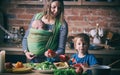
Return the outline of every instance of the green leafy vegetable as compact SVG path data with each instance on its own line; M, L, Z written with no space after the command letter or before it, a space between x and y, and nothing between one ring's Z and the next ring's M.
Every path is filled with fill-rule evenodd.
M54 71L54 75L77 75L74 69L72 68L68 68L66 69L57 69Z

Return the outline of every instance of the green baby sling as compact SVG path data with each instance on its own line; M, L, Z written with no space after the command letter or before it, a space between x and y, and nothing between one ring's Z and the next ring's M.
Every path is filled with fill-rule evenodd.
M57 42L59 38L59 32L61 24L57 18L54 26L53 29L53 31L51 32L47 30L39 30L31 28L29 34L27 38L28 46L28 50L34 54L38 56L45 54L44 53L47 49L56 50L58 46L58 42ZM43 15L43 13L38 13L37 15L36 13L35 20L40 19Z

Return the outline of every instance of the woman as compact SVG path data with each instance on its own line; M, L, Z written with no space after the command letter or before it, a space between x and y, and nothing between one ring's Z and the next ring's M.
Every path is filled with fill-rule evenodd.
M68 27L66 22L64 18L64 4L62 0L47 0L50 2L46 2L48 3L44 6L44 11L40 13L37 13L33 18L29 26L29 28L26 33L23 39L22 44L24 52L27 58L31 60L33 62L41 62L45 61L46 57L53 62L54 61L58 61L58 57L60 54L64 54L65 52L65 47L68 31ZM42 21L46 25L46 29L52 31L52 34L54 35L51 35L44 49L43 53L37 56L34 56L32 52L29 52L28 43L28 39L27 39L30 32L29 33L31 26L32 22L35 20L37 20L37 19ZM50 49L53 50L56 54L56 56L54 57L49 55L48 51L46 50ZM53 58L50 58L51 57Z

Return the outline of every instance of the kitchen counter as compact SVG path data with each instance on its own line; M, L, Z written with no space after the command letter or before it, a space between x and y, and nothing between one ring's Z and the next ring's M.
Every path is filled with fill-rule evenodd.
M21 47L0 47L0 50L5 50L6 52L6 54L13 55L24 55L24 53Z
M4 47L0 47L0 50L5 50L7 54L12 55L24 55L23 51L21 47L15 47L9 46L11 47L6 46ZM89 50L89 53L94 54L103 54L112 55L117 54L115 55L120 55L120 50L110 50L106 49L103 49L99 50ZM75 50L66 48L65 52L66 51L65 53L69 53L72 54L77 52Z
M45 74L38 72L34 71L34 72L22 74L10 73L0 73L0 75L54 75L52 74Z
M120 59L120 50L116 50L106 49L102 49L100 50L89 50L90 55L91 54L94 54L99 60L100 58L100 62L103 64L107 64L106 65L111 63L118 59ZM24 53L21 47L5 46L1 46L0 49L1 50L5 50L7 55L23 55L24 57ZM76 53L76 51L72 49L66 48L65 53L70 56L75 53ZM27 59L26 61L28 61Z
M0 73L0 75L55 75L53 74L45 74L35 71L31 73L21 74L9 73ZM120 71L120 69L115 70L117 69L113 69L112 71L111 69L111 74L109 75L119 75Z
M24 55L23 51L21 46L16 44L1 44L0 46L0 50L5 50L7 54L12 55ZM108 49L101 49L97 50L89 50L89 53L94 54L106 54L104 55L108 54L106 55L112 55L117 54L115 55L120 55L120 50ZM65 53L70 53L71 54L76 53L76 51L67 47L66 48L65 52L66 51ZM102 45L100 46L104 46L106 45Z

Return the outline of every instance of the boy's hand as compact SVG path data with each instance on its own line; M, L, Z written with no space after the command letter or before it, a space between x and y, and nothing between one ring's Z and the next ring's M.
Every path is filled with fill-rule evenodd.
M83 68L82 68L80 63L76 63L78 64L74 64L73 66L75 69L76 73L81 74L82 74L83 70Z
M83 67L83 72L86 72L88 70L89 66L87 63L83 63L85 64L81 64L82 69Z

